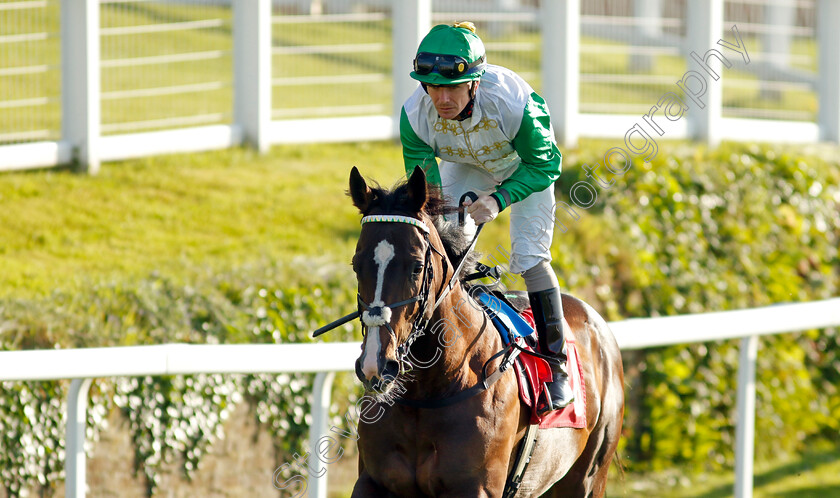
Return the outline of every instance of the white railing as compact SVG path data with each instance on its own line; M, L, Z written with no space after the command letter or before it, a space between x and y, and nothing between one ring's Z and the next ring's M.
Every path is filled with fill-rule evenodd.
M393 98L390 108L376 115L318 118L317 111L304 120L282 119L285 111L279 108L272 116L272 0L229 0L233 10L233 105L231 123L144 133L102 135L101 103L100 0L61 0L62 80L61 109L62 122L59 140L0 146L0 171L52 166L76 160L94 174L100 162L166 153L217 149L247 143L264 152L271 144L392 139L398 135L400 107L418 83L408 77L408 66L420 41L434 21L457 13L433 13L432 0L369 1L389 10L394 29L391 35ZM815 38L818 48L817 74L784 73L817 92L818 122L723 117L721 96L727 70L719 71L722 80L706 79L705 106L692 106L684 119L666 123L667 139L692 138L714 144L721 139L784 142L840 141L840 32L835 25L840 16L840 0L817 0ZM625 139L634 125L644 126L643 112L624 114L620 105L589 103L583 113L580 108L581 31L592 30L595 16L581 16L581 0L542 1L538 10L513 2L497 2L506 20L531 19L542 30L541 53L542 93L552 110L553 125L563 146L573 147L581 135ZM700 75L703 69L687 55L693 51L701 56L711 49L723 50L740 70L755 69L759 85L779 86L758 74L761 64L790 62L789 53L758 54L749 66L733 52L725 51L717 42L722 39L732 42L731 25L724 25L724 0L686 0L685 38L661 32L671 22L663 18L660 0L638 0L636 17L626 19L628 27L614 26L622 20L612 16L609 32L616 36L647 36L642 41L686 56L688 69ZM371 110L369 106L350 106L345 112L360 114ZM314 21L331 20L336 16L293 16ZM677 77L672 77L673 91L677 92ZM646 110L658 102L642 102ZM196 121L179 123L184 126L197 125ZM219 115L211 114L206 120L216 120ZM484 13L484 19L500 13ZM109 125L105 131L119 130Z
M25 380L73 379L68 395L66 445L66 497L81 498L86 494L86 456L84 451L87 393L93 378L119 376L176 375L207 373L224 373L231 374L313 372L317 373L313 390L310 447L314 447L327 429L332 381L336 371L353 371L360 343L320 343L316 344L254 345L193 345L181 344L60 350L39 350L0 352L0 381ZM782 304L753 309L618 321L609 323L621 349L627 350L678 344L742 338L738 374L735 497L742 498L752 496L755 404L755 367L759 336L840 326L840 297L807 303ZM315 498L326 498L326 474L321 478L311 478L308 496ZM316 458L312 465L321 465Z

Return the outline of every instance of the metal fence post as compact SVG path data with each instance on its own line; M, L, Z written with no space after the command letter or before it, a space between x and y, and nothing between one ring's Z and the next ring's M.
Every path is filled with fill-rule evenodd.
M89 174L96 174L99 170L98 144L101 127L100 41L99 36L100 20L98 0L62 0L61 5L62 111L62 139L70 143L74 150L73 156Z
M580 0L541 1L542 62L541 60L543 83L542 93L550 109L555 133L561 146L566 147L576 147L579 135L577 119L579 114L580 46Z
M393 93L392 112L394 137L399 137L399 124L402 107L405 101L417 88L418 83L409 76L412 68L411 63L420 42L427 33L431 26L431 0L401 0L392 3L392 28L393 58L392 63Z
M86 413L88 401L88 394L92 379L74 379L71 383L68 393L67 408L67 416L65 440L66 449L65 460L65 498L84 498L86 494L86 456L85 451L86 429Z
M310 465L313 471L308 494L309 498L327 498L328 478L328 473L324 472L321 477L316 476L322 469L327 470L324 463L315 455L318 451L319 440L328 432L328 424L331 399L331 389L336 372L319 372L315 378L312 395L312 417L309 438Z
M819 59L818 64L818 76L819 124L821 139L840 144L840 32L837 28L837 24L840 19L840 0L819 0L817 7L817 32Z
M735 498L752 498L755 421L756 389L756 363L759 337L754 335L742 339L740 348L736 405L737 409L735 462L735 479L734 492Z
M233 28L234 50L234 123L241 128L243 139L262 153L267 152L269 148L269 130L272 108L272 96L271 73L272 69L271 38L271 0L235 0L233 4L234 24Z
M703 107L690 101L687 103L692 106L689 112L693 129L691 133L695 139L704 141L711 146L717 145L721 139L722 97L722 83L723 75L720 62L716 57L710 57L708 64L721 78L715 80L689 60L688 69L695 72L706 84L705 94L697 98L703 103ZM723 0L689 0L687 4L686 25L687 50L685 55L687 59L692 51L702 57L709 49L720 48L717 44L723 34ZM695 88L700 79L690 79L684 76L684 80Z

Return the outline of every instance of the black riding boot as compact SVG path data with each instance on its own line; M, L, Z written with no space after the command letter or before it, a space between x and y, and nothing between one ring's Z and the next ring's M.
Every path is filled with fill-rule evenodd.
M558 361L550 362L553 376L553 380L549 386L551 409L559 409L564 407L574 400L574 394L571 388L567 371L567 359L563 329L563 311L559 287L529 294L529 298L535 320L538 335L543 353L553 356Z

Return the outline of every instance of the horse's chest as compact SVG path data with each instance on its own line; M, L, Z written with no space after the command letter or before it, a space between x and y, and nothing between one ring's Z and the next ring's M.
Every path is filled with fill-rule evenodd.
M473 485L494 480L487 476L501 465L506 466L507 451L500 435L504 433L504 428L494 426L498 421L491 417L461 417L457 420L438 417L433 420L420 420L412 424L384 425L377 430L371 430L369 434L361 434L359 445L364 461L365 468L372 477L400 496L436 496L442 494L442 490L463 489L467 482Z

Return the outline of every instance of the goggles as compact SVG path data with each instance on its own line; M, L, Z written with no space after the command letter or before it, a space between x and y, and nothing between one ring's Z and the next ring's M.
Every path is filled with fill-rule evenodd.
M469 63L463 58L459 56L422 52L417 54L414 60L414 71L419 75L425 75L436 72L449 79L456 79L468 73L473 72L473 69L483 64L486 56L482 56L474 62Z

